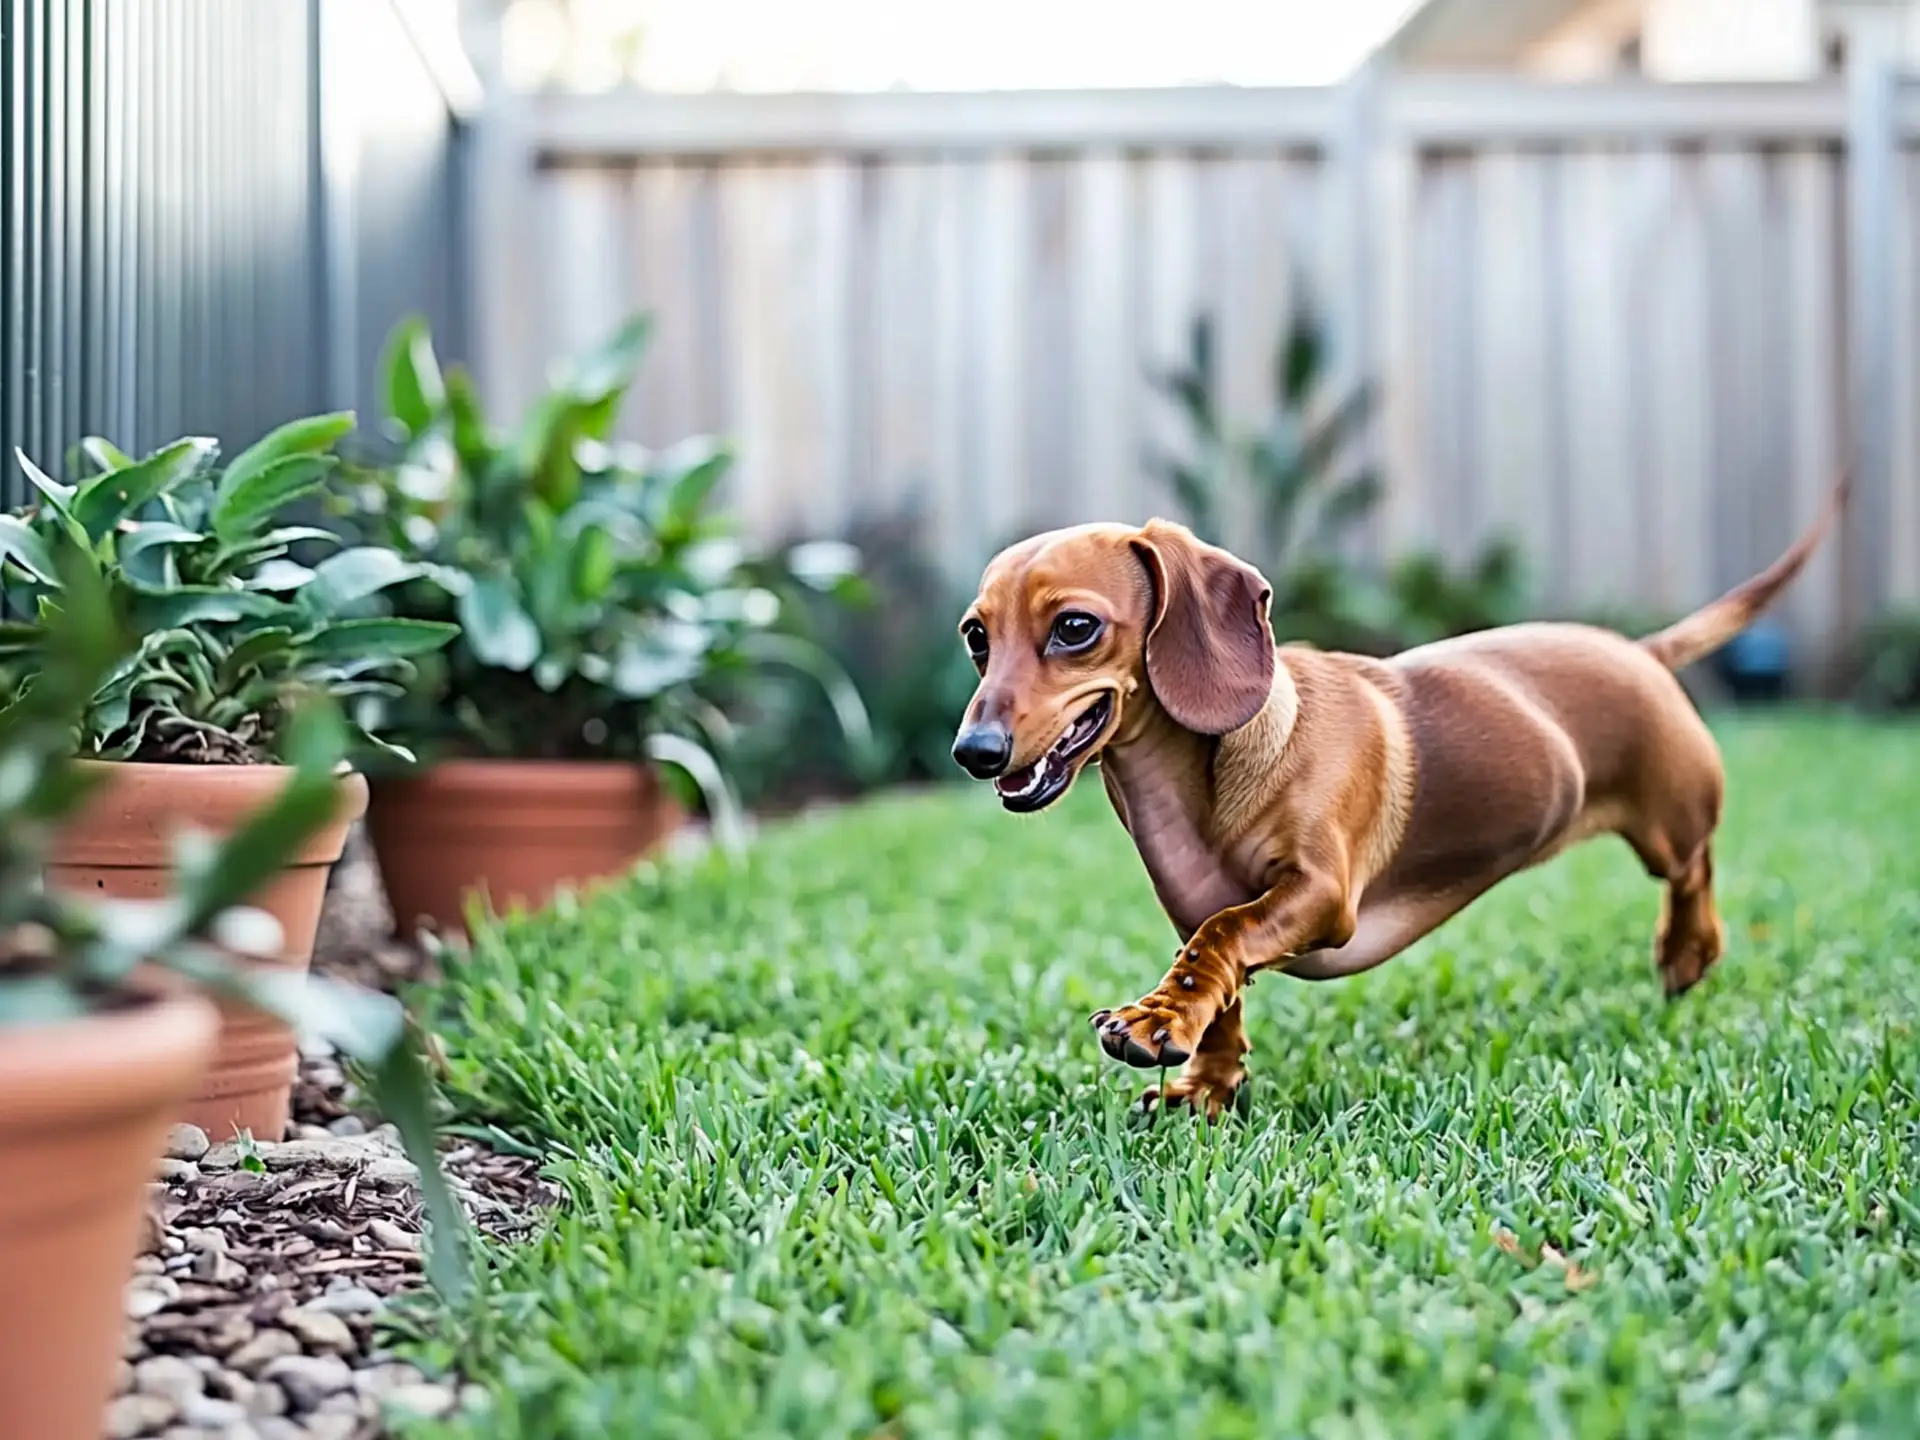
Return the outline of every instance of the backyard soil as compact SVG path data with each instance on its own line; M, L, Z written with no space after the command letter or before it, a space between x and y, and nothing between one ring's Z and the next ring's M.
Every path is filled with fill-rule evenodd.
M102 1432L115 1440L372 1440L387 1433L385 1418L399 1414L440 1415L483 1401L479 1391L399 1362L385 1349L378 1321L394 1299L422 1286L419 1174L401 1152L396 1132L357 1110L358 1097L337 1059L323 1048L304 1054L293 1094L293 1124L286 1143L243 1147L184 1125L176 1129L151 1191L141 1257L126 1292L126 1327L115 1395ZM385 989L426 976L428 963L416 949L387 940L387 918L366 848L356 833L328 899L314 969ZM504 1239L524 1236L559 1197L530 1160L455 1140L443 1152L449 1178L477 1231Z

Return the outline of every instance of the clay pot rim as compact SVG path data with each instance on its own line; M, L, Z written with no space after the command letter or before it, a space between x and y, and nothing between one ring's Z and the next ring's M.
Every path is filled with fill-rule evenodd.
M658 768L651 761L536 760L460 758L437 762L414 771L374 779L376 790L397 785L433 785L502 792L533 792L562 798L605 793L611 788L656 788L660 783Z
M172 831L196 825L220 835L230 832L276 796L294 771L285 765L205 766L81 759L79 768L99 778L77 816L59 828L46 862L51 869L170 869L173 863ZM350 827L366 814L370 794L366 776L356 770L344 770L334 777L338 803L332 820L308 839L289 862L288 870L337 862Z
M115 995L132 1002L119 1009L95 1009L80 1017L46 1023L0 1027L0 1136L15 1137L42 1130L84 1126L152 1107L152 1095L190 1087L211 1061L221 1024L217 1008L204 995L181 984L150 988L132 987ZM75 1083L75 1074L85 1074L86 1083Z

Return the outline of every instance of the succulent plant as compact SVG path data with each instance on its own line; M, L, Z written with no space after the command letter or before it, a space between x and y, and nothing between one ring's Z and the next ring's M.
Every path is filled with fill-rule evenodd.
M23 685L45 660L47 607L57 602L64 583L49 558L57 541L71 544L81 566L100 579L140 640L77 711L76 748L83 754L112 759L245 763L279 759L289 715L302 697L320 692L351 706L356 747L388 748L362 724L365 699L398 695L415 676L414 660L445 645L457 631L451 623L379 617L368 603L385 588L420 577L422 568L377 545L339 549L309 567L289 557L295 548L328 549L341 543L329 530L284 522L289 508L316 494L337 462L330 450L352 427L352 415L331 413L282 426L220 468L216 443L203 437L178 440L135 462L102 439L82 442L73 483L55 481L22 453L18 461L41 497L37 507L0 520L0 581L15 607L33 616L0 629L0 663Z

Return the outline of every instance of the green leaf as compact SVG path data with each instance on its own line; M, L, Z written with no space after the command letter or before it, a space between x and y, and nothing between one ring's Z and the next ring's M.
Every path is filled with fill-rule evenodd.
M6 562L11 562L35 580L46 585L56 583L56 572L53 559L45 541L26 521L14 516L0 516L0 572L4 572Z
M823 649L797 636L760 632L743 635L736 644L740 653L748 658L789 667L813 678L823 689L848 744L856 754L869 751L875 742L868 710L851 678Z
M76 487L68 486L55 481L37 466L22 449L16 448L15 455L22 472L58 514L64 518L70 518L69 504L76 492Z
M283 627L269 627L252 631L236 643L219 664L217 674L218 682L223 689L232 689L247 671L277 657L284 656L293 650L293 630Z
M89 1011L84 999L65 979L51 974L0 975L0 1032L8 1028L48 1025L81 1018Z
M80 446L82 452L103 473L109 473L129 467L135 463L131 458L106 439L96 436L90 436L83 439Z
M417 439L434 424L437 415L446 405L447 391L425 321L411 316L396 326L389 336L382 362L387 410L409 440Z
M652 326L651 315L640 315L629 319L600 347L577 360L564 382L565 389L578 399L588 401L601 400L625 390L632 383L645 352Z
M702 669L701 655L652 646L638 640L627 640L616 651L609 680L613 689L626 699L647 699L696 677Z
M96 542L112 530L120 521L154 499L165 494L198 471L215 452L218 444L208 437L183 438L136 463L93 478L80 488L71 503L72 516Z
M420 566L408 561L384 546L361 546L343 550L321 562L313 570L314 579L301 596L301 606L310 613L322 616L338 615L347 607L396 584L416 578L422 573Z
M1276 387L1287 407L1297 408L1306 402L1322 373L1325 362L1325 340L1316 318L1308 307L1302 306L1296 311L1283 342L1276 364Z
M235 492L254 483L261 475L290 458L324 456L354 427L354 415L350 412L337 412L298 419L275 429L235 458L227 467L216 490L216 507L226 503Z
M700 791L707 805L715 839L727 852L736 853L744 846L744 822L742 808L724 774L710 752L692 740L674 734L660 733L647 737L646 747L648 755L659 763L672 765L686 773Z
M315 577L315 571L305 566L282 559L273 559L263 563L245 580L244 585L247 590L275 593L284 593L308 587Z
M461 464L473 481L482 478L492 458L492 446L474 385L464 370L456 368L446 374L447 408L451 418L452 442Z
M470 1246L465 1217L446 1180L436 1147L432 1110L432 1081L419 1047L410 1036L392 1046L368 1075L368 1089L379 1112L396 1126L407 1154L419 1169L421 1194L428 1222L425 1268L430 1282L444 1304L457 1305L470 1289Z
M493 577L478 578L459 600L459 621L468 647L481 664L517 672L527 671L539 657L542 648L540 631L507 582Z
M253 532L295 501L318 490L337 461L328 455L290 455L267 464L236 485L226 483L233 472L224 477L211 512L213 533L226 543L252 538Z
M244 619L266 619L284 614L289 608L285 602L265 593L216 587L182 586L154 591L134 591L129 597L130 621L142 632L178 628L201 623L230 623Z
M617 562L613 541L604 528L593 528L582 531L575 539L572 562L574 594L581 599L590 601L601 599L610 589L616 574Z
M369 657L402 658L439 651L461 633L460 627L448 623L406 619L374 618L337 621L303 638L298 646L304 660L323 661Z

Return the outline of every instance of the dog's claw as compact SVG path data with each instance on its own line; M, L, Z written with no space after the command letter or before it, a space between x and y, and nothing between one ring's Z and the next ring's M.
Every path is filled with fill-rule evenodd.
M1161 1048L1159 1064L1164 1067L1170 1068L1184 1065L1190 1058L1190 1052L1170 1043L1164 1043Z
M1111 1009L1100 1009L1089 1017L1089 1024L1097 1029L1110 1019L1112 1015Z

